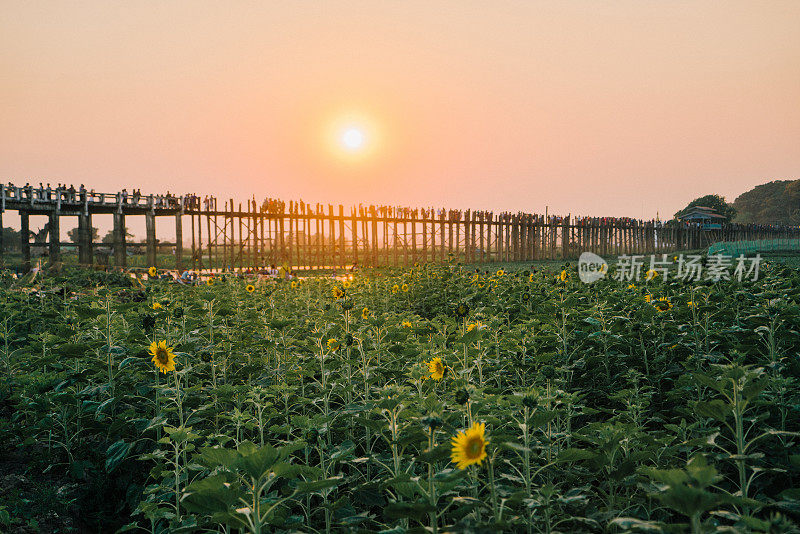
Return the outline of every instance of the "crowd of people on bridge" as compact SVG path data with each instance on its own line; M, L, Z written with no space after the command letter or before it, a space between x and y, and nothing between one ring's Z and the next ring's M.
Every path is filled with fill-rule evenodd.
M0 191L3 201L13 200L18 202L25 201L32 205L36 203L59 202L69 204L100 203L141 205L143 199L149 207L150 198L155 208L181 208L181 198L174 195L168 191L165 195L142 195L140 189L134 189L130 194L126 188L118 193L96 193L94 189L88 190L82 184L77 188L73 185L59 183L54 187L49 183L44 184L40 182L37 187L27 183L21 187L16 186L10 182L8 184L0 187ZM185 197L183 207L187 207L186 200L194 195Z

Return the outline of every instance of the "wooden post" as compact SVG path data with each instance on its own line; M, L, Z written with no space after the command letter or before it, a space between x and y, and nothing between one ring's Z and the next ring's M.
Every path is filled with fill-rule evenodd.
M422 234L422 255L421 262L425 264L428 260L428 249L427 226L427 212L426 208L421 210Z
M113 238L114 236L114 252L115 266L123 268L127 267L126 249L125 214L120 210L116 210L113 215L114 221Z
M336 249L335 224L333 206L329 204L328 207L328 217L329 235L331 247L331 252L329 260L325 263L335 270L336 270Z
M181 207L175 216L176 239L175 250L175 266L179 276L182 270L183 263L182 259L183 251L183 238L182 225L183 203L181 198Z
M49 213L49 260L48 262L49 266L55 266L60 260L60 210L57 208L50 212Z
M417 243L417 213L415 209L411 214L411 225L412 247L412 264L416 264L418 262Z
M156 249L155 217L155 213L152 208L145 214L146 232L146 250L147 266L157 266Z
M345 239L344 210L343 205L339 205L339 234L338 236L339 240L340 264L343 269L346 269L346 262Z
M30 271L31 267L30 240L29 217L29 213L26 211L20 211L21 227L20 235L23 266L23 271L26 273Z
M392 242L393 256L393 262L395 267L397 267L399 263L398 250L398 229L397 208L390 208L391 210L390 214L392 218L393 228Z
M79 238L78 242L79 250L79 263L83 265L92 265L93 263L92 221L91 214L87 211L82 211L79 215L79 229L78 234Z
M443 263L447 261L446 253L445 232L445 214L443 209L439 215L440 235L440 259Z
M478 215L479 217L478 228L479 234L480 256L480 262L483 263L485 262L485 247L484 228L484 224L486 213L481 211Z
M369 210L369 214L371 219L371 235L372 245L373 267L377 267L379 263L378 258L378 231L377 212L374 206L370 206Z
M353 259L354 265L358 263L359 256L358 255L358 222L357 211L354 206L351 210L351 225L352 241Z

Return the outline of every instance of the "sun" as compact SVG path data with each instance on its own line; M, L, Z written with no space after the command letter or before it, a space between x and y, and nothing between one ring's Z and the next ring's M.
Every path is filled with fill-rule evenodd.
M337 159L349 165L357 163L361 164L366 162L379 154L381 150L382 141L381 129L377 120L371 115L365 112L352 112L340 112L329 119L324 130L325 144L332 155Z
M366 142L366 137L362 129L355 127L346 128L341 135L340 141L343 148L347 150L356 151L363 149Z

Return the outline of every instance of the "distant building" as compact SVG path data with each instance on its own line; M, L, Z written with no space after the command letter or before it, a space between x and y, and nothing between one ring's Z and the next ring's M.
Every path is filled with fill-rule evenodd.
M704 230L712 230L721 229L721 223L725 220L724 216L717 213L713 208L701 206L691 206L680 213L677 217L678 221L700 223Z

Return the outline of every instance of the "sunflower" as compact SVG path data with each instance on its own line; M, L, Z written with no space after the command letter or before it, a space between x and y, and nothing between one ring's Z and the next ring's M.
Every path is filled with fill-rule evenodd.
M334 298L338 299L344 297L345 293L344 289L338 286L335 286L332 290L332 294Z
M444 375L445 368L440 357L434 357L431 361L427 363L429 372L431 378L438 381L442 379Z
M172 351L174 347L167 347L166 341L161 341L159 342L154 342L149 346L149 351L152 356L152 361L160 372L165 374L169 371L175 371L175 355Z
M631 283L627 286L627 289L634 289L636 288L635 284Z
M336 338L329 338L327 341L327 346L330 351L336 351L341 346Z
M531 284L534 280L534 273L531 273L529 276L529 282L531 282Z
M505 274L504 270L502 269L498 269L496 272L496 276L501 277Z
M296 281L292 281L290 285L291 289L296 289L298 285L298 282Z
M214 281L213 278L210 278L206 280L206 285L209 286L209 287L214 285Z
M689 308L693 308L696 307L696 303L692 301L689 301L687 304L687 305Z
M658 275L658 274L659 273L652 269L649 269L646 273L645 280L651 280L655 279Z
M559 280L565 283L568 278L568 274L566 270L562 270L559 276Z
M409 291L409 287L408 284L403 284L401 288L401 289L403 292L407 292Z
M413 326L411 322L409 321L403 321L401 324L402 327L406 328L410 328Z
M473 323L468 325L467 330L467 332L469 332L476 329L480 331L484 329L485 327L480 321Z
M652 299L651 295L648 294L644 296L645 300L645 301L649 303Z
M451 457L452 462L456 464L458 468L462 470L473 464L479 464L487 457L486 446L489 443L485 436L485 427L484 423L476 423L470 428L465 431L459 431L457 435L451 439L452 446Z
M255 291L255 287L251 284L248 284L245 289L248 293L252 293Z
M149 266L148 272L149 276L154 277L157 275L157 269L155 266L151 266L150 268Z
M160 303L156 302L154 302L152 306L152 309L155 310L159 310L163 309L163 307Z
M659 312L664 312L670 310L673 306L671 302L666 297L662 297L653 303Z
M348 288L350 287L351 283L352 282L348 279L344 279L342 283L343 288L347 289Z
M392 294L395 294L399 292L400 288L398 284L394 284L391 289Z
M362 319L364 319L365 320L369 318L370 314L368 307L364 307L362 310L361 315Z

